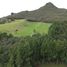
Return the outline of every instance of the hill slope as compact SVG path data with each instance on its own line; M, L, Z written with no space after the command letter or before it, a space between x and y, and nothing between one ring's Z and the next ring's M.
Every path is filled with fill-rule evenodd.
M36 10L32 11L22 11L18 13L13 13L9 16L5 17L8 19L14 18L15 19L24 19L32 21L67 21L67 9L62 9L58 8L51 3L50 2L48 3L44 6Z
M5 32L10 33L16 36L23 36L32 35L32 34L37 32L38 33L43 33L41 34L46 33L47 33L49 28L51 24L46 23L42 23L38 22L39 23L34 22L30 22L25 20L16 20L10 23L2 24L0 26L0 32Z

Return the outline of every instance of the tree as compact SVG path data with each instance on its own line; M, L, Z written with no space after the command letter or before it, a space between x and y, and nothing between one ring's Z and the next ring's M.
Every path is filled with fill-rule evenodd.
M63 22L59 23L61 22L57 22L53 23L49 29L48 34L50 36L55 39L67 39L67 35L66 37L67 33L67 27L66 23L61 23Z

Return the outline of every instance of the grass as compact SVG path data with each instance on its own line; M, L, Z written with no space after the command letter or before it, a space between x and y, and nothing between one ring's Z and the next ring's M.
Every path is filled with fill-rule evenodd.
M10 33L16 36L24 36L31 35L36 32L39 33L43 34L48 32L48 30L51 24L50 23L46 23L36 22L31 22L24 20L17 20L13 21L14 22L4 24L0 24L0 32L5 32Z

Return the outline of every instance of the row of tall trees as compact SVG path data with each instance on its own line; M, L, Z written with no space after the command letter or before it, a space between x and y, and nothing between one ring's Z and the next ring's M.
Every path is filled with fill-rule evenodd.
M67 33L67 27L66 23L60 23L54 22L56 23L53 23L49 29L48 34L44 35L42 35L38 33L31 36L22 37L20 38L16 38L11 35L7 36L9 35L6 35L7 39L7 41L11 40L10 46L9 43L7 42L9 44L4 44L7 46L3 47L5 46L3 45L0 45L0 66L3 67L39 67L40 64L45 63L62 63L67 64L67 35L66 37ZM4 38L5 38L5 36L1 37ZM1 34L1 36L3 35L5 34ZM2 38L1 40L3 40Z

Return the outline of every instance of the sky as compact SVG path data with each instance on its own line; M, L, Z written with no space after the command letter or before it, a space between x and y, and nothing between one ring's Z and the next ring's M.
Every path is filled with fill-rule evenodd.
M17 13L18 12L28 10L28 11L35 10L41 7L42 5L43 7L46 3L51 2L59 8L66 8L67 10L67 0L0 0L0 17L6 16L11 14L11 12Z

